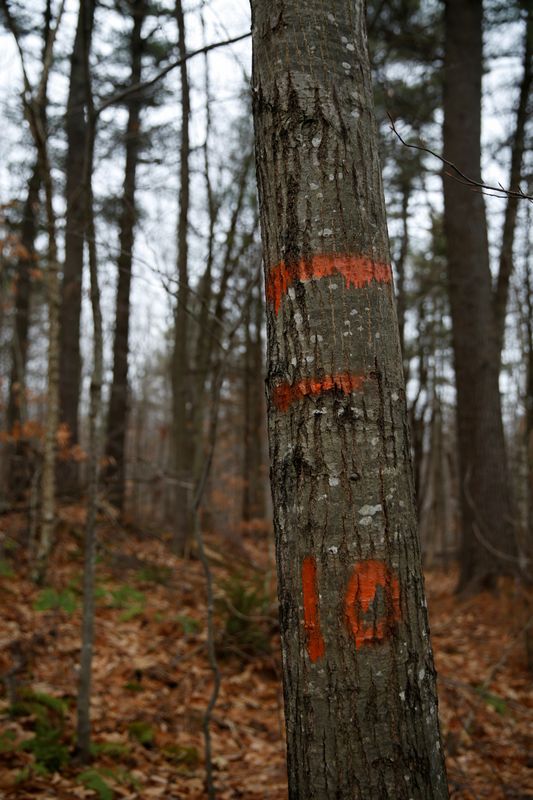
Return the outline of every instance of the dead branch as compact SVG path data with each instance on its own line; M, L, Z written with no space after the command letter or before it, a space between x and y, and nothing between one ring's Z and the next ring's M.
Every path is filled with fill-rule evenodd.
M397 129L394 121L391 115L387 112L390 123L390 127L392 131L403 145L408 148L427 153L437 159L446 166L449 170L444 170L444 175L457 181L482 194L499 198L508 197L527 200L533 203L533 196L525 194L519 187L518 190L506 189L500 184L497 186L478 181L468 176L464 173L453 163L431 149L423 145L406 142Z

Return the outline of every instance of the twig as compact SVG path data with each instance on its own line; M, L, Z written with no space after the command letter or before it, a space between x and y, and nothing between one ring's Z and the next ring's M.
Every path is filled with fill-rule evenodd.
M205 748L206 784L209 800L215 800L216 794L213 777L212 753L210 728L213 711L217 701L221 683L221 676L216 657L214 621L214 596L212 572L205 549L200 523L199 509L209 476L215 450L221 395L227 361L232 352L233 339L242 322L243 314L240 314L229 335L227 344L218 362L213 383L213 401L211 409L208 439L208 449L205 457L202 471L197 484L193 499L194 535L198 550L198 557L202 565L206 582L207 606L207 647L209 664L214 677L213 689L203 719L203 729ZM245 296L249 296L259 278L259 273L248 285Z
M440 161L452 170L452 172L444 171L444 175L470 187L474 191L479 191L483 194L492 193L488 195L500 198L504 196L527 200L533 203L533 196L525 194L520 188L517 190L506 189L500 184L497 186L478 181L468 176L464 173L453 163L431 149L423 145L406 142L397 130L395 123L391 115L387 112L392 132L396 135L401 144L406 147L427 153Z
M143 91L153 86L169 73L193 57L210 52L212 50L239 42L251 36L251 31L241 35L207 45L199 49L186 54L184 58L180 58L170 63L149 80L135 84L125 88L103 101L95 111L96 117L109 107L118 103L124 99L130 94Z
M470 487L471 467L469 466L466 473L464 487L465 497L477 521L472 523L472 529L477 539L494 557L517 565L520 572L526 580L530 580L524 568L532 561L523 552L519 551L519 555L515 556L501 551L492 544L488 538L483 535L480 527L485 527L480 517L476 506L470 491Z

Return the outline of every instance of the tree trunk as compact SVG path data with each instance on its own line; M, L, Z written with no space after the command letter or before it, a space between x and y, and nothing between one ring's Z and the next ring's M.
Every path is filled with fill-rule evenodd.
M409 203L411 191L411 185L409 180L405 179L402 183L402 194L401 213L402 229L400 249L396 263L396 268L398 276L397 291L397 312L399 328L400 343L403 359L404 371L407 376L409 362L405 350L405 323L407 303L405 284L406 274L406 263L409 250Z
M126 132L126 158L119 237L120 250L117 262L118 272L115 325L113 349L113 374L108 415L106 452L109 462L106 472L106 484L110 501L123 513L125 500L125 446L129 413L128 380L130 293L136 212L135 205L136 175L140 146L140 116L142 105L142 96L138 93L129 95L127 103L128 109L128 120ZM130 84L135 85L141 81L143 47L142 28L146 13L145 0L136 0L132 7L133 23L130 48L131 56L131 69Z
M25 394L31 289L31 271L36 262L35 241L37 234L38 221L37 217L41 182L40 162L38 152L28 186L28 192L24 206L20 237L23 252L18 261L18 272L16 284L14 332L12 346L12 358L7 416L7 428L10 432L23 421L26 398ZM30 456L27 439L22 434L10 449L9 493L12 500L21 499L29 487L31 479ZM48 75L43 80L38 104L35 110L44 133L47 127ZM42 59L43 69L46 60L48 42L52 21L51 3L47 1L44 8Z
M24 205L20 236L20 244L23 250L17 261L18 268L15 289L15 310L14 331L11 351L12 355L7 414L7 431L11 432L24 421L26 398L26 374L31 288L31 271L36 265L35 240L37 233L37 208L39 200L40 182L39 162L37 161L32 172L28 187L28 193ZM28 489L31 477L28 468L29 451L27 439L21 434L9 448L8 492L11 500L16 501L22 499Z
M530 5L527 11L524 50L523 74L520 86L519 99L511 151L511 162L509 184L509 189L517 191L520 185L525 142L525 129L529 117L528 110L533 74L533 6ZM494 300L497 343L500 369L505 333L505 321L509 290L509 286L513 265L513 251L519 198L510 194L507 199L501 245L499 268Z
M462 531L459 590L471 591L493 586L496 577L513 566L516 549L512 519L509 480L498 383L499 369L484 200L481 193L444 175L445 227L457 397L458 448L460 468ZM445 8L446 49L444 75L444 156L473 179L481 180L480 160L482 53L482 0L447 0Z
M526 553L529 558L533 558L533 282L530 263L529 243L525 255L526 273L525 277L526 305L526 323L525 327L526 347L526 376L525 399L525 437L527 468L527 512ZM530 231L530 216L528 208L527 225L527 231Z
M255 519L261 519L265 516L263 461L263 361L261 332L263 311L260 293L250 296L245 322L244 378L243 382L244 416L243 490L242 519L245 524Z
M70 80L65 127L67 138L66 177L66 191L65 259L61 289L59 369L60 367L60 422L68 426L71 445L79 442L78 411L81 376L80 328L86 211L83 190L85 147L87 131L83 60L85 46L89 47L92 35L95 0L80 0L76 34L70 62ZM60 478L63 492L76 492L78 480L78 470L76 461L65 461L60 466Z
M188 443L187 386L188 378L188 314L189 294L188 261L189 168L189 138L190 104L187 64L183 59L180 69L182 117L180 152L180 181L178 231L178 278L179 282L175 318L175 337L172 367L174 469L177 476L174 541L175 552L183 554L188 540L192 533L191 525L192 521L189 497L190 491L186 484L191 481L190 458ZM182 60L186 54L185 25L184 14L181 0L176 1L176 13L179 37L179 55Z
M257 165L268 306L268 395L272 487L277 548L290 799L308 800L385 798L426 800L448 796L439 734L436 689L419 552L401 354L391 274L365 26L364 0L340 0L332 6L317 0L275 3L253 0L253 83Z
M82 641L80 659L80 673L77 703L77 748L80 759L84 764L90 761L91 727L90 713L94 635L94 616L95 608L94 585L95 581L97 505L101 454L101 419L103 368L103 337L93 208L92 175L95 123L91 97L88 108L90 130L88 132L89 140L86 147L87 159L84 189L86 208L86 229L89 258L91 307L93 320L93 368L90 392L89 425L88 492L84 549ZM87 92L91 92L87 50L86 57L86 70Z

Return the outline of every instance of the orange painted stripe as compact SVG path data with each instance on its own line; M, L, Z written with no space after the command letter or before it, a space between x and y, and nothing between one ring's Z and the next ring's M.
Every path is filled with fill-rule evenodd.
M302 563L302 579L304 614L304 626L306 634L307 644L307 649L310 660L314 662L324 655L325 651L325 644L320 629L318 593L317 586L317 569L316 558L313 556L307 556Z
M323 254L310 257L289 265L283 261L271 268L268 274L266 284L266 298L274 307L277 315L281 304L281 299L287 292L289 287L296 281L305 281L322 278L338 274L344 278L347 287L363 288L372 282L381 283L391 283L392 277L391 268L388 263L377 262L368 256L345 254Z
M280 411L286 411L296 401L306 396L317 396L327 392L336 390L341 391L346 395L361 389L366 380L366 376L347 372L343 372L321 378L308 378L302 379L292 384L285 382L276 385L273 390L272 398L274 406Z
M374 560L367 560L356 564L352 573L345 596L345 613L348 624L354 637L356 648L360 648L364 645L383 641L401 616L400 605L400 591L398 579L384 561ZM379 585L384 593L386 608L384 615L379 619L369 622L364 620L364 616L368 611L376 595Z

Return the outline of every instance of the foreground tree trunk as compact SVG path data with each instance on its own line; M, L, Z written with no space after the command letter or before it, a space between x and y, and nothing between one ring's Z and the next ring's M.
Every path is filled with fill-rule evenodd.
M136 176L140 147L140 117L143 100L139 92L128 97L128 120L126 134L126 160L120 221L120 249L117 262L118 270L115 325L113 349L113 373L108 416L106 450L109 462L106 474L109 500L122 512L124 508L125 494L125 451L127 427L129 414L128 378L130 296L136 211L135 204ZM141 82L144 42L142 36L142 28L146 13L145 0L137 0L132 6L133 24L130 47L131 57L131 86Z
M452 178L444 177L445 225L457 395L458 448L460 471L462 534L459 589L471 591L492 586L497 576L515 566L516 543L513 529L510 486L505 447L499 388L499 359L490 268L484 199L480 193ZM446 50L444 76L444 156L474 180L481 180L481 152L482 0L447 0L445 11Z
M392 285L367 46L364 0L341 0L334 4L288 0L281 5L252 0L254 57L253 78L256 149L268 310L268 366L269 430L278 568L288 755L289 798L301 800L390 798L395 800L447 798L447 787L439 735L435 681L419 552L399 336Z
M83 61L85 47L89 48L92 35L95 0L80 0L76 33L70 61L70 79L65 126L67 137L66 182L65 198L66 203L65 255L61 293L59 362L60 366L60 422L67 426L70 436L70 444L78 443L78 412L81 375L80 330L84 252L84 235L86 223L86 210L83 191L85 146L87 135L85 92ZM75 492L78 481L78 469L75 461L59 463L62 492Z

